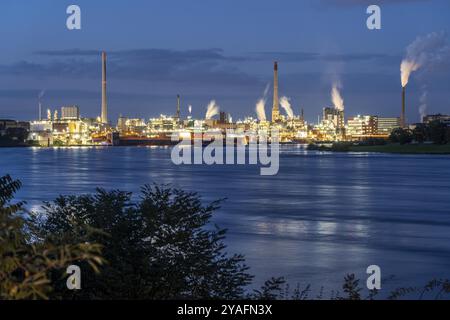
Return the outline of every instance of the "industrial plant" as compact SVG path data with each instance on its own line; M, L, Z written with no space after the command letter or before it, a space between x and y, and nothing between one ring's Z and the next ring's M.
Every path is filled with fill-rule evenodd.
M405 114L406 102L406 85L411 72L417 69L416 65L406 62L402 62L402 93L400 114L399 118L388 118L375 115L356 115L345 118L344 102L337 84L332 85L331 100L334 105L325 107L316 124L305 121L303 108L299 115L295 115L288 97L279 97L278 62L273 63L273 101L270 120L267 119L265 109L265 99L261 99L256 106L257 117L248 117L234 121L231 115L221 109L213 99L209 104L204 119L194 119L191 114L191 106L188 107L188 114L185 118L181 116L182 95L178 94L174 97L174 114L155 117L147 119L131 118L121 115L115 125L110 122L108 116L107 71L107 53L101 52L101 114L96 118L85 118L81 116L82 110L76 105L63 106L57 110L47 109L46 117L42 116L41 93L38 100L39 119L31 122L25 126L23 122L16 124L28 133L27 141L30 145L46 147L54 146L119 145L169 145L174 143L171 138L174 134L185 137L190 136L194 139L219 132L223 134L231 131L237 135L250 131L257 134L262 131L267 132L275 128L280 135L279 139L280 143L294 143L355 141L373 138L387 139L394 128L408 128ZM9 128L15 127L11 121ZM446 115L440 117L445 120Z

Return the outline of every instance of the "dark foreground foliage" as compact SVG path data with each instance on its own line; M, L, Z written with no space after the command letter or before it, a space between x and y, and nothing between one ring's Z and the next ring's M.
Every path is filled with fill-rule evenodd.
M103 262L100 254L100 245L83 242L62 243L57 244L42 240L33 239L34 226L24 217L25 212L23 202L12 203L15 192L21 187L20 182L8 176L0 177L0 300L11 299L46 299L52 291L54 285L49 276L51 270L64 270L68 265L82 261L89 265L89 269L96 273Z
M100 189L93 195L71 196L61 196L51 203L46 203L38 225L39 237L56 245L67 243L86 242L102 244L103 256L108 263L103 267L100 276L91 272L83 273L84 289L76 292L69 292L63 287L57 287L52 296L54 298L111 299L234 299L241 297L252 278L247 272L243 256L238 254L228 255L225 251L224 239L226 231L216 226L207 228L214 211L219 208L219 200L203 207L198 195L173 188L147 185L143 188L138 201L131 201L131 193L120 191L107 191ZM57 279L61 275L55 272L52 278Z
M251 299L261 300L374 300L378 299L391 300L448 300L450 297L450 280L446 279L434 279L428 282L424 285L411 287L401 287L381 296L379 289L368 290L354 274L349 274L344 277L341 290L326 291L322 285L317 292L317 286L314 292L311 284L301 287L299 283L293 290L287 282L282 278L273 278L265 282L260 290L255 290L253 294L247 297ZM387 283L392 277L383 280Z

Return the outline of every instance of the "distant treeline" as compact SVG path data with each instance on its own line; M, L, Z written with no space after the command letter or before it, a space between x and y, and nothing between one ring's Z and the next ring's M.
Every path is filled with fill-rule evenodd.
M28 137L28 131L24 128L7 128L4 130L0 130L0 147L24 146L26 146L30 145L26 142Z
M370 138L364 140L351 142L335 142L328 145L318 144L312 143L308 145L308 150L346 152L350 151L361 152L383 152L406 153L419 153L450 154L450 149L448 145L450 142L450 127L439 121L434 121L427 124L419 124L413 129L397 128L392 131L388 139Z
M409 129L404 129L400 128L393 130L389 138L390 141L394 143L407 144L413 142L421 143L426 142L431 142L435 144L446 144L450 142L450 127L440 121L436 120L431 122L427 124L418 124L413 130Z

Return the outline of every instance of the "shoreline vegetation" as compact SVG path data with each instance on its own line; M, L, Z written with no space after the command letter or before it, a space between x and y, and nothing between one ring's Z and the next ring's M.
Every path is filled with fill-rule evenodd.
M435 144L427 144L423 143L419 144L409 144L389 143L381 145L370 145L358 144L343 142L338 142L330 145L320 144L309 144L307 148L308 150L312 150L334 152L349 152L372 153L382 153L405 154L419 154L442 155L450 155L450 144L439 145Z
M445 124L438 121L433 121L428 124L422 124L417 126L413 129L399 128L393 130L387 140L375 138L370 138L365 140L354 142L336 142L328 144L314 143L308 145L308 150L312 150L338 152L364 152L406 154L423 154L446 155L450 154L450 128Z
M329 291L320 283L290 287L283 277L269 279L259 289L247 290L253 278L242 254L228 253L224 242L227 230L219 227L211 228L211 219L223 200L217 200L204 205L200 196L194 192L188 192L165 185L144 185L138 201L132 200L132 194L126 191L97 189L96 193L74 196L60 196L49 202L44 202L39 213L25 209L25 203L14 201L16 192L20 190L21 183L7 175L0 178L0 300L44 299L67 300L153 299L158 300L176 299L269 300L372 300L380 297L377 289L368 290L354 274L349 274L344 277L341 289ZM401 287L387 293L387 297L381 299L446 299L450 293L450 281L446 279L434 279L423 286ZM67 290L65 269L74 263L83 270L83 290ZM312 288L321 288L318 296L312 292Z
M450 144L417 143L408 144L392 143L387 143L370 145L363 142L334 142L318 143L311 143L307 145L307 150L313 151L336 152L374 153L408 154L450 155ZM15 148L36 148L49 149L84 148L111 147L113 146L95 145L61 146L56 146L46 147L26 145L1 145L0 149ZM296 143L284 143L281 145L299 145ZM143 145L141 146L130 146L133 147L154 147L152 146ZM165 145L157 145L161 147ZM131 147L129 146L121 146L124 147Z
M396 143L389 143L377 145L370 145L348 142L337 142L331 143L311 143L307 145L306 149L312 151L337 152L371 153L406 154L439 155L450 155L450 144L441 145L429 143L402 144ZM0 147L0 149L17 148L35 148L50 149L85 148L98 148L111 147L113 146L97 145L60 146L47 147L24 145L5 145ZM153 146L141 145L143 146L116 146L113 148L120 147L155 147ZM299 145L295 143L281 144L284 145ZM157 145L160 147L170 147L170 145Z

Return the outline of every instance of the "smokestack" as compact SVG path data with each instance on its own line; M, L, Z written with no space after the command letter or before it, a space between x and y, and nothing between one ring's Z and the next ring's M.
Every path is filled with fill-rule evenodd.
M107 104L107 99L106 86L107 82L106 77L107 79L106 72L106 52L102 52L102 104L101 117L101 121L104 125L108 123Z
M401 128L405 128L406 126L405 106L406 92L406 86L403 86L402 89L402 107L400 120L400 124Z
M279 120L279 108L278 89L278 65L276 61L274 63L274 81L273 90L274 88L273 95L273 101L272 118L272 122L275 122Z
M176 117L179 121L180 117L180 96L178 93L177 98L177 106Z
M42 105L40 100L39 103L39 121L42 121Z

